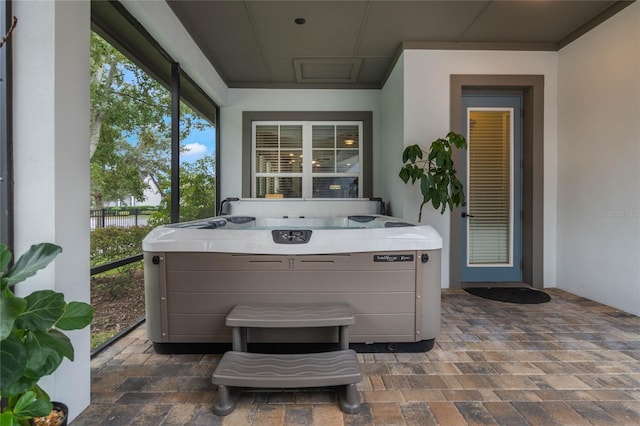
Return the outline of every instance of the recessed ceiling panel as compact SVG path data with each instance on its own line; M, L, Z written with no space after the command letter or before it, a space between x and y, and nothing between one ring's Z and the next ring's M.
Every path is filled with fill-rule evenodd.
M310 1L266 2L255 1L249 3L249 9L256 32L259 38L263 54L269 57L280 57L284 56L299 57L327 57L352 56L357 42L366 2L354 1L327 2L323 1ZM305 22L302 26L295 23L296 18L303 18Z
M171 0L167 2L194 40L206 54L215 56L234 55L261 55L260 48L245 7L244 2L232 1L207 1Z
M356 82L361 62L360 59L350 58L349 59L343 58L313 58L311 59L294 59L294 67L296 75L296 81L299 83L351 83Z
M370 10L358 52L358 56L393 56L403 41L439 42L448 41L456 41L487 5L488 1L387 1L377 2L370 2Z
M285 58L270 58L264 58L270 71L271 78L273 83L290 83L295 81L295 71L293 62L293 58L283 57Z
M271 82L270 75L262 58L253 56L227 56L216 60L221 63L223 68L223 73L228 76L228 84L255 82L261 84Z
M460 41L501 42L557 42L590 19L614 3L610 1L530 1L526 2L514 1L494 1L489 5L462 37Z

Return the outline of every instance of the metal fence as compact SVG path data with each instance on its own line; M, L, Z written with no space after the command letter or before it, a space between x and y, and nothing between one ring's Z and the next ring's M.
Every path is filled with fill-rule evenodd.
M143 226L147 224L149 218L149 214L139 209L116 210L114 209L92 209L90 212L90 229L95 229L109 227L122 227Z

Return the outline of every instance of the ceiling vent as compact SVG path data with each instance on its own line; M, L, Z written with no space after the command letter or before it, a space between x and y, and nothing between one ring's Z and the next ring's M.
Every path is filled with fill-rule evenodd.
M356 81L362 60L358 58L302 58L294 58L293 61L297 83L352 83Z

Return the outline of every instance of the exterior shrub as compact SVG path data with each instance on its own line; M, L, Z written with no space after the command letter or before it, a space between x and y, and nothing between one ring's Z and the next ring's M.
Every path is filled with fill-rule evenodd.
M91 245L90 258L91 266L96 266L128 257L137 255L142 253L142 248L141 243L144 238L153 228L153 226L139 226L135 227L111 227L95 229L91 233Z

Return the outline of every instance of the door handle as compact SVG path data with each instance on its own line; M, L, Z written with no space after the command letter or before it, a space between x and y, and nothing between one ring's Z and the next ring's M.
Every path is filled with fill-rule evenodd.
M467 212L462 212L461 215L462 218L466 218L468 217L472 218L476 216L469 214L465 213Z

